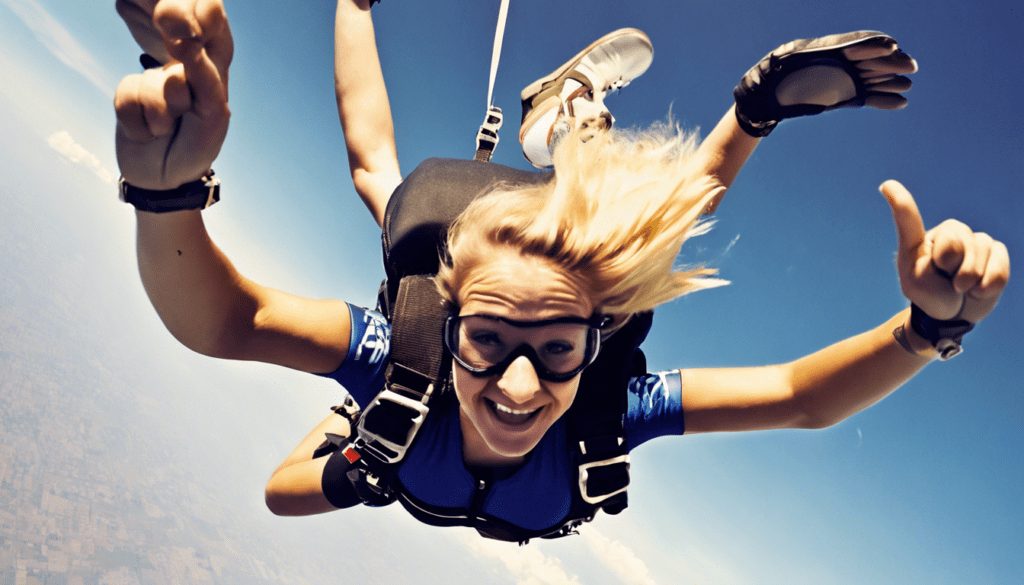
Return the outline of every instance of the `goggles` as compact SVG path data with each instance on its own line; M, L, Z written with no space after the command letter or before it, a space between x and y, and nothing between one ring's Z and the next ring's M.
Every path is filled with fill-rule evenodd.
M599 352L601 335L600 326L606 319L603 315L588 319L577 317L562 317L538 321L520 321L489 315L449 316L446 322L444 340L455 361L475 377L489 377L502 374L514 360L525 355L532 363L539 379L555 382L563 382L571 379L592 363Z

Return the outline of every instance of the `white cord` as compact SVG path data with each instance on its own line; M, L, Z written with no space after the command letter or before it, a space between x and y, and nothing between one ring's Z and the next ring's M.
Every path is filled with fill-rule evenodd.
M502 0L499 13L492 54L487 103L489 109L493 104L493 89L496 77L497 68L499 63L502 44L507 15L509 0Z

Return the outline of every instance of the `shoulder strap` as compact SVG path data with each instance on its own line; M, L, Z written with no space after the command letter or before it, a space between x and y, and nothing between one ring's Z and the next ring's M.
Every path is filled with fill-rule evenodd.
M399 465L412 445L428 413L431 399L441 394L448 379L451 363L441 342L447 311L432 279L428 276L412 275L401 280L393 314L390 359L385 375L385 387L359 417L354 433L355 438L344 454L354 464L350 477L363 502L378 505L391 498L390 485Z
M487 108L483 125L479 129L476 141L477 147L474 160L488 163L499 141L498 131L502 124L503 119L501 109L493 104L493 92L501 51L508 9L509 0L501 0L492 53L487 101Z
M628 505L626 489L629 484L629 458L623 423L628 404L626 389L631 376L636 375L638 370L646 370L646 360L639 346L646 337L652 324L653 312L646 312L635 315L603 344L597 360L583 372L577 397L568 414L570 427L574 433L579 460L579 484L581 498L591 517L599 507L609 514L618 514Z

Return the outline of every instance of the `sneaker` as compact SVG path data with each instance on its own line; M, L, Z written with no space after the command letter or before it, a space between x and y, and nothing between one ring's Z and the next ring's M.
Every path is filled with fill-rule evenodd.
M647 35L638 29L624 28L603 36L549 75L530 84L521 92L523 115L519 137L526 159L538 169L552 166L551 152L559 137L572 131L565 118L573 118L577 126L597 131L609 129L615 120L602 102L607 93L624 87L647 70L653 60L653 47Z

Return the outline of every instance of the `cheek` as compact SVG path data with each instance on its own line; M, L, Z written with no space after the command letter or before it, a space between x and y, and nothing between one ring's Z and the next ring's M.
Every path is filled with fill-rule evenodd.
M486 379L476 378L455 364L453 364L453 384L456 396L460 403L465 404L470 401L481 392L486 384Z
M560 414L565 412L573 403L577 395L579 387L579 375L572 380L563 384L559 384L549 387L549 391L555 399L560 409Z

